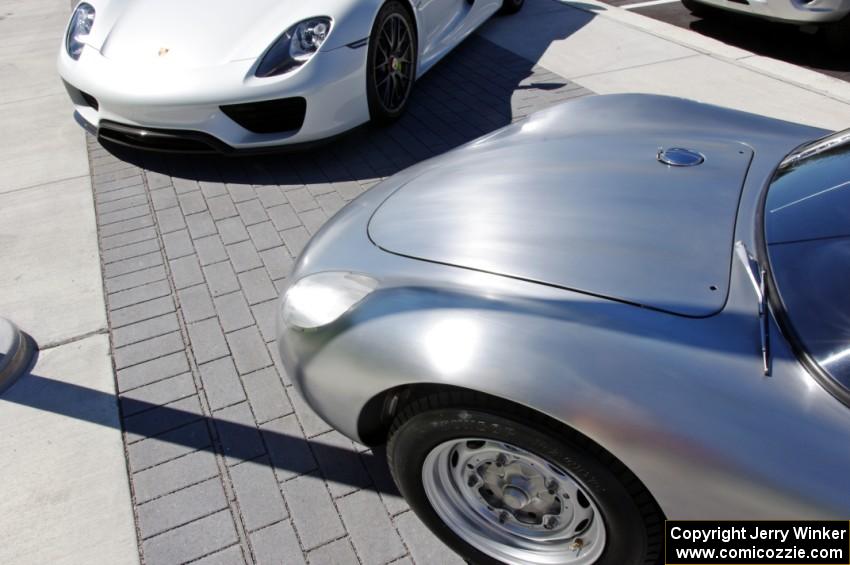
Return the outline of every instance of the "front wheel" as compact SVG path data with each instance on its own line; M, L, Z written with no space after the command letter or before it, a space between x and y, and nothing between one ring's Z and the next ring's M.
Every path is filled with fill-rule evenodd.
M400 117L407 106L415 79L418 51L415 28L409 13L398 0L389 0L380 10L370 35L367 62L367 96L371 119L378 123L388 123Z
M546 564L585 565L597 564L640 565L657 564L661 556L661 512L643 487L625 468L602 455L602 449L576 443L565 433L555 433L533 417L474 395L460 401L456 395L438 394L417 401L400 412L392 428L387 453L391 471L400 490L419 517L443 541L471 563Z

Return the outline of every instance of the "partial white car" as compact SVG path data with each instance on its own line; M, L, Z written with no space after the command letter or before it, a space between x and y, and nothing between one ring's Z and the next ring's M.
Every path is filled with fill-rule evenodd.
M188 151L260 149L278 145L307 144L345 132L370 120L384 122L399 117L406 107L414 81L496 12L517 12L525 0L244 0L236 4L228 0L181 1L167 0L86 0L75 7L58 56L58 68L74 105L76 119L86 128L109 141L151 148Z
M694 15L705 16L714 8L755 16L768 20L805 26L814 25L822 28L834 44L850 44L850 0L688 0L681 1Z

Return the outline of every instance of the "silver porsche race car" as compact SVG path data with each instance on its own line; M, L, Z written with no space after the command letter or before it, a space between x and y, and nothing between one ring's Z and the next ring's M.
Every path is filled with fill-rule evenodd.
M348 437L366 444L387 444L388 463L399 488L417 514L447 544L473 563L633 565L655 563L661 558L664 519L848 518L850 503L850 131L839 134L685 100L645 95L585 97L550 109L396 175L353 201L320 230L302 254L279 305L279 349L290 378L316 412Z

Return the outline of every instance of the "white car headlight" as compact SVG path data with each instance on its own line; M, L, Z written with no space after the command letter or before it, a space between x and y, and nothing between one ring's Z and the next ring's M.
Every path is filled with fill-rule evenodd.
M91 30L93 25L96 13L94 7L87 3L80 3L76 9L71 19L66 37L66 48L69 55L73 60L78 60L82 52L85 45L85 41Z
M378 287L378 282L368 276L347 272L325 272L305 276L288 289L284 297L282 308L283 321L287 326L305 329L317 328L331 323L348 311Z
M254 75L261 78L281 75L306 63L318 50L327 38L331 30L332 20L327 17L317 17L300 22L290 28L277 39L263 56Z

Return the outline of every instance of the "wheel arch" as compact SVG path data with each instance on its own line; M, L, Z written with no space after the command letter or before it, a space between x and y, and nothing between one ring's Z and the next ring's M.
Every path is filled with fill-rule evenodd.
M663 509L644 482L624 463L615 455L603 446L573 427L544 413L508 399L459 386L429 383L416 383L397 386L386 390L372 397L361 410L358 420L358 434L361 440L368 445L380 445L386 442L396 415L401 408L434 395L449 394L458 405L485 408L498 408L501 413L518 418L528 424L569 439L584 448L594 451L600 459L614 468L629 481L634 481L647 496L646 504L653 504L664 519Z

